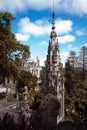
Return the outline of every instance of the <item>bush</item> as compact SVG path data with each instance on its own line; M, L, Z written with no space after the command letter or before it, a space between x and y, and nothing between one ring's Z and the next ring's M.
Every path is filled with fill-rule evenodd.
M24 94L20 93L18 95L19 100L22 101L23 99L23 95Z
M77 112L73 112L72 114L71 112L71 116L73 121L77 121L79 116Z
M8 97L9 99L13 99L16 98L16 94L9 93Z
M0 100L6 97L6 93L5 92L1 92L3 93L0 93Z

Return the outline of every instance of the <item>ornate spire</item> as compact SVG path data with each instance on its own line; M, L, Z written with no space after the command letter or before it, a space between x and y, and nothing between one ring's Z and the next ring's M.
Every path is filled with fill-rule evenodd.
M52 18L52 29L51 33L50 38L54 40L55 38L56 40L57 35L55 31L55 21L54 16L55 18L54 6L54 0L53 1L53 5Z
M53 1L53 7L52 18L52 27L53 27L55 23L54 16L55 18L54 6L54 0Z

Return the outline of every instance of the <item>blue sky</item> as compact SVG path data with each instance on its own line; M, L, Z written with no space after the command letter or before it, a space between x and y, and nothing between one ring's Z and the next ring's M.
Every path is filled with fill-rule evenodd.
M42 66L46 58L48 45L50 37L51 27L52 18L52 14L53 0L7 0L0 0L0 12L5 11L9 11L13 14L14 14L16 18L12 23L12 32L15 33L16 37L22 44L26 44L30 46L31 56L32 59L36 59L37 55L39 58ZM87 44L87 0L54 0L55 20L55 24L56 30L58 37L61 62L64 63L71 50L75 51L78 53L80 51L80 47L85 44L86 46Z

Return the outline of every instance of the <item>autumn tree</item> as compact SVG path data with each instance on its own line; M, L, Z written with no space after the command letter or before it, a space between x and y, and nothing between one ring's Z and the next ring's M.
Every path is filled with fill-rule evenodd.
M20 69L20 62L19 62L21 58L24 58L30 55L29 47L25 45L23 45L19 42L17 40L14 34L12 33L11 28L11 21L14 20L15 17L10 13L8 12L3 12L5 13L0 13L0 81L2 82L6 76L8 79L10 76L17 77L18 75L18 73Z

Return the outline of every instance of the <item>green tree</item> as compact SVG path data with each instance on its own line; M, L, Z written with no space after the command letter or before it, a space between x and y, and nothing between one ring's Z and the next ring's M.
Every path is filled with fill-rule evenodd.
M76 95L74 96L76 96L75 100L76 98L75 103L75 108L79 115L80 120L87 120L87 109L86 111L87 107L87 97L86 99L87 95L87 81L85 81L87 80L83 81L78 84L77 83L76 91Z
M65 86L68 94L72 95L74 91L75 81L75 77L74 70L71 64L70 65L70 61L67 61L65 67L65 72L66 70L65 77L66 75L65 82Z
M20 89L25 87L26 85L28 88L29 91L32 87L33 90L36 86L37 82L37 77L33 75L32 74L31 72L23 70L21 70L20 75L17 81L17 89L20 90Z
M33 75L32 74L31 72L23 70L21 70L20 74L17 80L17 91L19 96L19 100L23 100L23 93L25 90L25 86L27 86L28 90L28 91L27 95L30 106L33 102L34 104L34 99L36 92L35 93L35 88L37 85L37 77Z
M87 81L85 80L81 80L82 77L78 75L82 74L81 73L81 69L79 67L79 69L74 67L71 65L69 59L66 63L65 68L66 71L65 76L65 112L66 118L71 119L75 121L75 120L80 121L87 120L87 97L86 99L87 95Z

